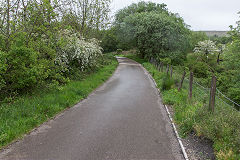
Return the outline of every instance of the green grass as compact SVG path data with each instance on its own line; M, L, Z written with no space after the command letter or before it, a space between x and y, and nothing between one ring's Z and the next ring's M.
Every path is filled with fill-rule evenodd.
M216 99L217 103L215 108L215 112L213 113L208 112L208 92L196 87L193 88L193 96L192 100L188 100L188 82L184 82L183 89L179 92L176 86L172 85L168 82L164 82L170 80L166 78L166 73L159 72L153 65L148 62L144 60L139 60L139 58L131 54L131 59L135 60L142 63L142 64L149 72L152 75L161 91L163 102L166 104L172 105L174 110L174 119L175 123L179 126L179 132L182 137L186 137L190 132L194 131L199 137L203 137L209 139L214 143L213 146L217 159L222 160L240 160L240 113L233 108L223 103L218 99ZM173 81L177 82L181 77L181 73L177 73L182 69L174 67L175 71L173 77ZM166 90L162 90L164 85L167 85Z
M97 72L87 75L82 81L70 81L67 85L63 86L58 86L57 88L46 91L43 90L31 96L26 96L19 98L10 104L0 104L0 148L7 145L14 140L23 136L23 134L27 133L37 126L50 119L63 110L72 106L88 96L91 92L106 81L112 74L115 70L118 64L115 59L108 64L101 68Z

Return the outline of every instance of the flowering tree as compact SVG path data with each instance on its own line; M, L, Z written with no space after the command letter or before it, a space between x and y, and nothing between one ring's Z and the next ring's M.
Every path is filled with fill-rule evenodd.
M80 35L69 30L65 30L60 32L59 40L60 44L60 48L58 53L57 60L62 66L67 66L67 68L71 68L74 65L80 67L82 71L90 67L92 67L96 65L97 58L98 58L103 55L102 54L102 49L99 44L99 41L95 39L86 40L80 36Z
M217 62L218 60L217 55L219 56L220 51L219 49L213 41L209 40L204 40L206 41L200 41L194 49L194 53L196 54L197 58L196 60L201 62L207 66L211 71L211 72L215 72L215 71L217 67Z
M194 52L196 53L205 54L207 56L209 56L209 54L213 54L212 55L218 52L218 50L215 43L213 41L209 40L204 40L206 41L202 41L198 42L197 46L194 48Z

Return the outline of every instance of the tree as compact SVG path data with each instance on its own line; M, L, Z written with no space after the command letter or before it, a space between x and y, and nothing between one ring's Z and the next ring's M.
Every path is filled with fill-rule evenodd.
M69 77L74 77L76 74L95 69L98 64L98 58L101 59L102 51L98 40L90 37L89 35L96 37L93 33L99 33L108 24L109 12L109 0L58 0L2 0L0 3L0 96L0 101L6 96L11 96L16 93L26 92L35 87L42 86L47 83L66 83Z
M150 2L146 2L142 1L138 3L134 3L127 7L118 11L115 16L114 26L115 26L117 31L116 34L119 42L118 47L119 48L127 50L133 48L137 47L137 44L136 39L133 39L133 34L134 32L133 27L135 26L127 26L125 22L125 18L126 18L129 16L139 13L148 12L152 12L154 11L160 13L164 13L168 14L168 12L165 4L158 4Z
M160 4L140 2L140 3L132 5L122 10L120 10L116 17L116 21L115 23L119 33L125 37L118 36L120 43L124 41L124 42L128 44L132 44L132 46L136 46L139 50L142 56L148 58L152 57L159 58L171 58L174 62L178 63L179 57L186 57L183 54L189 46L188 40L188 36L190 32L183 20L179 15L168 12L165 4ZM128 15L128 13L132 13Z
M217 66L217 55L220 51L219 50L214 42L209 40L204 40L206 41L200 41L196 46L194 49L194 53L197 54L197 60L203 62L204 62L204 64L208 66L212 73L213 71L213 74L216 70Z
M207 57L210 55L212 55L216 53L217 51L218 53L218 50L215 43L214 42L209 40L204 40L206 41L202 41L198 42L197 46L194 48L194 52L197 53L203 54Z
M190 34L190 46L189 50L190 48L189 52L193 52L192 51L198 43L198 42L202 41L207 40L209 39L207 35L205 34L207 33L201 32L192 31Z
M101 39L101 45L105 53L116 51L118 48L118 42L116 34L116 28L114 27L109 28L111 29L104 30L102 31L102 35L103 35Z
M82 35L86 36L88 35L91 28L93 29L97 29L98 30L103 29L107 27L109 23L108 23L110 18L109 13L110 15L110 6L111 0L70 0L72 1L67 1L68 7L65 8L65 12L78 18L77 19L77 20L80 26L80 31Z

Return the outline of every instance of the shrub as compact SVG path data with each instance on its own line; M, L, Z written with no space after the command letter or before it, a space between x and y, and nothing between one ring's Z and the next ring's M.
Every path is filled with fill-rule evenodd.
M122 49L118 49L116 50L117 54L122 54L123 50Z
M164 58L159 60L165 64L163 65L171 64L171 59L169 58Z
M1 52L0 56L1 61L1 65L5 66L3 70L1 70L0 77L4 78L3 79L2 82L6 81L5 82L5 84L4 89L12 91L21 90L33 87L38 82L37 80L40 75L41 69L41 64L38 63L38 53L31 49L24 47L13 47L8 53L4 52Z
M163 78L163 82L161 88L163 91L166 90L170 90L174 85L174 80L172 78L171 79L169 75L167 75Z
M84 71L90 68L95 67L97 59L102 56L102 49L99 45L99 41L95 39L86 40L76 33L71 33L73 32L69 30L66 30L62 31L59 37L59 44L60 48L58 52L57 59L58 64L68 67L68 69L70 69L74 67L78 67L83 71Z

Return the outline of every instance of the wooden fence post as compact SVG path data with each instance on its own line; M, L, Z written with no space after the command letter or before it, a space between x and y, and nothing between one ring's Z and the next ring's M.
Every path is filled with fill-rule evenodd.
M166 72L168 76L169 70L169 65L168 63L166 71Z
M160 70L161 62L159 63L157 68L160 73Z
M163 72L163 67L164 65L162 61L161 66L161 72Z
M193 76L194 76L193 72L190 72L189 86L189 99L192 99L192 95L193 83Z
M211 111L213 113L214 112L215 102L216 89L216 85L217 79L215 75L213 75L212 78L211 86L210 91L210 96L209 107L209 111Z
M170 75L172 79L173 69L171 64Z
M182 87L183 83L186 73L185 69L184 72L179 86L178 91L180 91Z

